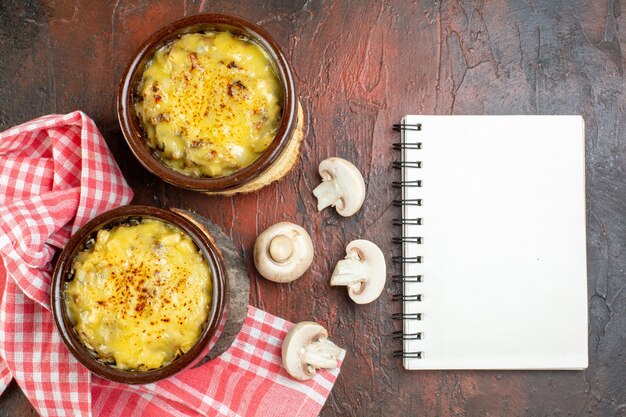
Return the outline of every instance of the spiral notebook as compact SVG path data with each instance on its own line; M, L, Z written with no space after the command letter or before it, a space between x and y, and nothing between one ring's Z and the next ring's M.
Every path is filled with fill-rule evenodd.
M402 197L394 202L402 207L402 218L394 220L402 229L402 236L394 240L402 246L402 254L393 260L402 263L402 273L394 278L402 284L402 293L395 298L403 301L403 312L395 316L403 321L403 330L397 337L403 339L403 350L399 352L407 369L581 369L587 368L587 309L584 124L581 116L413 116L405 117L395 128L401 132L401 142L395 145L402 155L395 167L401 169L402 179L393 184L402 189Z

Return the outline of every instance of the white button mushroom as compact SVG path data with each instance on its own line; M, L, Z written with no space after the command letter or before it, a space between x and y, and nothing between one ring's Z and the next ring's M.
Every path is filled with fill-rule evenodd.
M384 256L381 250L372 242L365 240L354 240L347 245L346 250L347 256L342 260L337 263L332 275L330 282L331 286L347 286L349 295L352 300L359 304L366 304L371 302L378 298L384 287L386 279L386 265Z
M347 217L352 215L360 209L365 199L365 185L363 177L357 168L350 162L338 157L332 157L322 161L319 166L319 172L322 178L322 183L313 190L313 193L317 199L317 209L320 211L329 206L333 206L341 216Z
M289 331L282 345L282 357L283 365L287 372L293 377L300 380L306 380L311 378L316 374L316 370L321 368L328 369L335 369L338 365L337 360L341 353L341 349L328 339L328 333L324 327L314 322L305 321L297 324Z
M302 276L312 263L314 252L312 241L306 230L295 224L288 222L280 222L271 226L257 237L254 247L254 262L259 273L268 280L281 283L290 282Z

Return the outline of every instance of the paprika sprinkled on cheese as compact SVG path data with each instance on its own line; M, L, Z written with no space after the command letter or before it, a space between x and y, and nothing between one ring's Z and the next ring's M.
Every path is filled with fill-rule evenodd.
M212 282L208 263L190 237L176 227L158 220L144 219L139 224L118 226L108 230L100 230L92 247L79 253L73 264L74 279L67 284L64 295L69 316L82 342L102 359L121 369L144 370L159 368L172 362L175 358L188 351L198 340L210 311L212 299Z
M271 59L260 46L243 37L234 35L229 32L209 32L184 35L177 40L159 49L145 68L139 88L136 111L143 124L149 146L155 150L167 165L186 175L216 177L229 175L253 163L273 141L281 119L283 94L281 85L272 65Z

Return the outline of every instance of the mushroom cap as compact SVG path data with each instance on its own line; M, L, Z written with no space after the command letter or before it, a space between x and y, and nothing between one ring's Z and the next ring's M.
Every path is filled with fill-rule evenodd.
M328 333L326 329L317 323L308 321L304 321L297 324L289 330L282 344L282 357L283 365L287 372L293 377L300 380L306 380L312 378L316 373L315 369L302 361L302 352L305 346L318 340L324 340L328 338Z
M367 265L367 269L369 273L368 279L358 287L352 286L348 288L348 292L351 299L358 304L366 304L371 302L378 298L382 292L384 288L386 280L386 264L384 254L377 245L367 240L354 240L349 243L346 248L346 253L355 252L361 261Z
M312 240L306 230L300 226L289 222L279 222L269 227L257 237L254 247L253 253L255 265L259 273L268 280L281 283L290 282L302 276L312 263L314 252Z
M342 216L347 217L353 215L360 209L364 202L366 189L363 177L357 167L347 160L337 157L331 157L322 161L319 165L318 169L320 174L324 180L329 180L334 179L337 183L343 194L341 198L335 205L337 212Z

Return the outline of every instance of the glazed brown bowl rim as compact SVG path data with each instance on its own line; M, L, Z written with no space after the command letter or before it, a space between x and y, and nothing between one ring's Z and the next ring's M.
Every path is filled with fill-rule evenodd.
M52 276L51 293L51 305L53 318L62 340L74 357L93 373L112 381L127 384L145 384L158 381L174 375L201 360L208 352L208 345L217 333L226 307L227 286L224 262L220 252L210 237L190 220L171 210L139 205L128 205L107 211L99 215L84 225L71 237L57 260ZM88 239L92 238L98 230L109 228L125 222L132 218L155 218L178 227L191 237L202 252L210 267L213 286L213 296L211 310L205 326L197 342L191 349L169 364L157 369L146 371L133 371L117 369L98 360L91 355L75 333L66 310L63 294L68 273L76 256L83 248Z
M177 20L163 27L151 35L134 54L125 71L119 86L117 97L117 116L124 137L132 152L142 165L151 172L170 184L190 190L216 192L238 188L251 181L270 168L286 148L296 124L297 117L295 87L291 67L277 43L264 29L252 22L234 15L210 13L191 16ZM147 145L143 135L143 129L133 107L133 97L145 65L159 48L186 33L197 33L210 30L211 26L224 28L229 27L231 31L245 34L266 50L274 63L283 89L283 108L281 122L273 141L260 157L251 164L230 175L222 177L194 177L183 174L167 166Z

